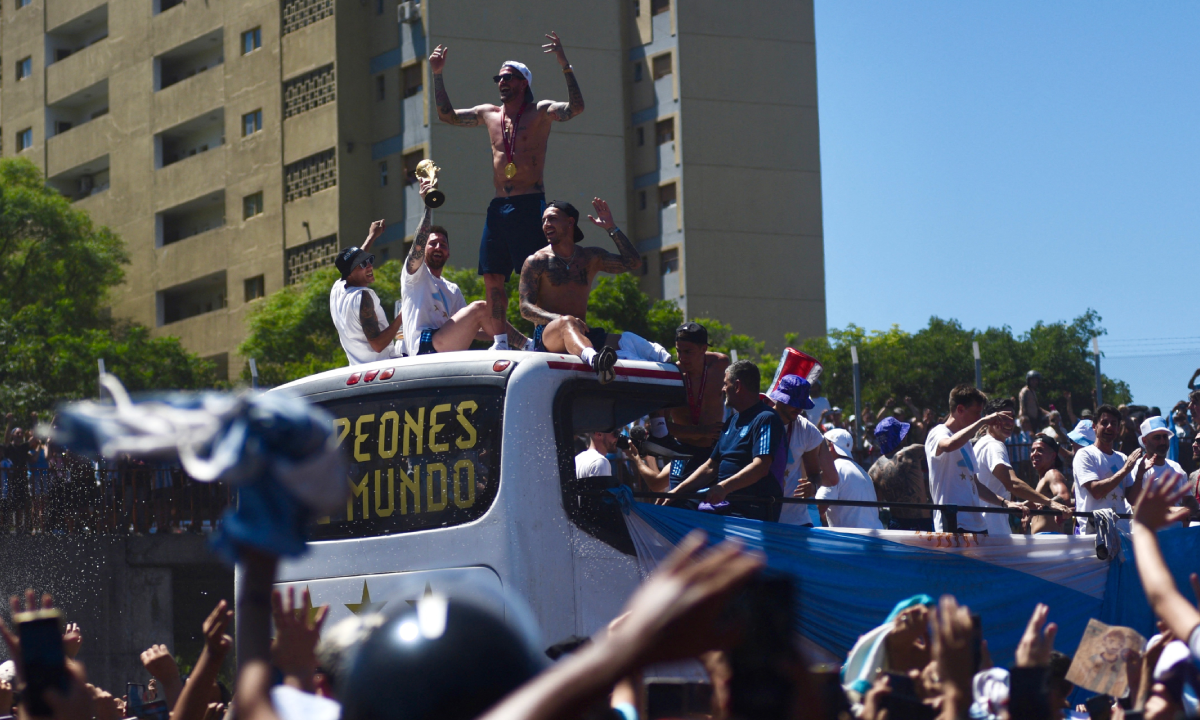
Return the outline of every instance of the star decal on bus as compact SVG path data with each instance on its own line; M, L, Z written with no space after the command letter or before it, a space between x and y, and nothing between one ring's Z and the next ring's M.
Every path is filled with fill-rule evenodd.
M430 583L426 582L422 596L419 598L409 599L405 601L411 606L415 607L418 603L419 599L432 596L433 594Z
M365 615L381 611L383 607L387 604L387 601L377 602L372 602L369 593L367 583L364 579L361 600L359 603L344 604L346 608L356 615Z
M298 620L303 617L302 613L306 613L309 624L315 623L318 613L323 606L318 606L314 607L311 600L311 593L309 588L306 584L305 591L302 595L303 601L303 605L293 610Z

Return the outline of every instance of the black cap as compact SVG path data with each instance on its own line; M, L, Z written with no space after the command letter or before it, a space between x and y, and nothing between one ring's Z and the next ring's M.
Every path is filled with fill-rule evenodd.
M563 212L575 220L574 242L579 242L583 240L584 236L579 226L579 212L571 203L563 201L554 201L547 204L547 208L554 208Z
M345 249L338 254L335 260L335 265L341 274L341 278L344 279L353 271L357 264L361 261L364 251L360 248L356 246L352 246ZM375 255L368 255L368 261L374 263Z
M702 345L708 345L708 336L706 328L698 323L694 322L688 322L679 326L676 331L675 337L676 341L683 341L690 342Z

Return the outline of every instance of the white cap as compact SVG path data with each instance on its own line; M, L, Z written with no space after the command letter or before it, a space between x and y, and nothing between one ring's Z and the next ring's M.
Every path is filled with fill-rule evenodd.
M533 91L532 82L532 73L526 65L517 61L505 61L502 65L502 67L510 67L519 72L526 80L531 92Z
M840 428L835 428L825 433L824 438L833 445L836 452L844 457L852 459L853 438L847 430Z
M1191 654L1187 644L1179 640L1174 640L1166 645L1163 649L1157 662L1153 672L1153 676L1155 680L1161 680L1176 664L1190 660Z
M16 668L13 660L8 660L0 664L0 682L6 682L15 685L16 681Z
M1140 425L1139 443L1144 448L1144 439L1149 435L1156 432L1164 432L1170 435L1171 431L1166 421L1160 416L1153 416L1145 419Z

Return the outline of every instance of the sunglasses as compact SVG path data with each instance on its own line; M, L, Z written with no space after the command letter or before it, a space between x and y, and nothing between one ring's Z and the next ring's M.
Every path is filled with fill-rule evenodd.
M516 74L510 73L505 73L503 74L495 75L493 78L494 82L498 84L506 80L511 81L515 81L522 76Z
M365 267L373 264L374 259L374 255L369 255L361 260L355 264L355 270L359 267Z

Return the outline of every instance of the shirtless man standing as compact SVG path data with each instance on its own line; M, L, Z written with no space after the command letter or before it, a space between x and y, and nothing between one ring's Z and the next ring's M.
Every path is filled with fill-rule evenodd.
M546 206L543 174L551 121L566 122L585 110L582 94L558 36L552 32L543 52L555 54L566 78L569 102L534 101L531 72L523 63L506 61L494 79L498 86L502 105L485 104L466 109L455 109L448 97L442 75L447 53L446 46L438 45L429 58L439 120L449 124L469 127L484 125L488 130L493 158L493 177L496 194L488 209L481 243L478 270L484 279L489 313L487 328L494 338L493 349L508 349L506 329L507 294L504 285L514 271L519 272L527 258L545 245L540 226Z
M669 484L672 488L702 466L712 453L712 447L724 429L724 402L721 389L721 380L730 364L728 355L708 351L708 337L706 327L694 322L687 322L676 329L676 346L679 368L683 376L688 405L666 410L665 425L659 425L663 418L651 419L651 434L660 437L668 434L678 442L677 451L692 455L688 460L675 460L672 465Z
M621 274L641 267L641 257L631 242L616 225L606 202L595 197L592 203L597 216L587 216L594 224L607 231L621 253L614 254L597 247L583 247L576 244L585 237L578 226L579 212L569 203L556 201L549 204L542 216L542 231L549 244L531 255L521 269L519 293L521 315L535 325L534 350L576 355L595 369L604 384L616 378L613 371L621 336L609 334L602 328L590 329L581 318L586 318L591 285L598 272Z

